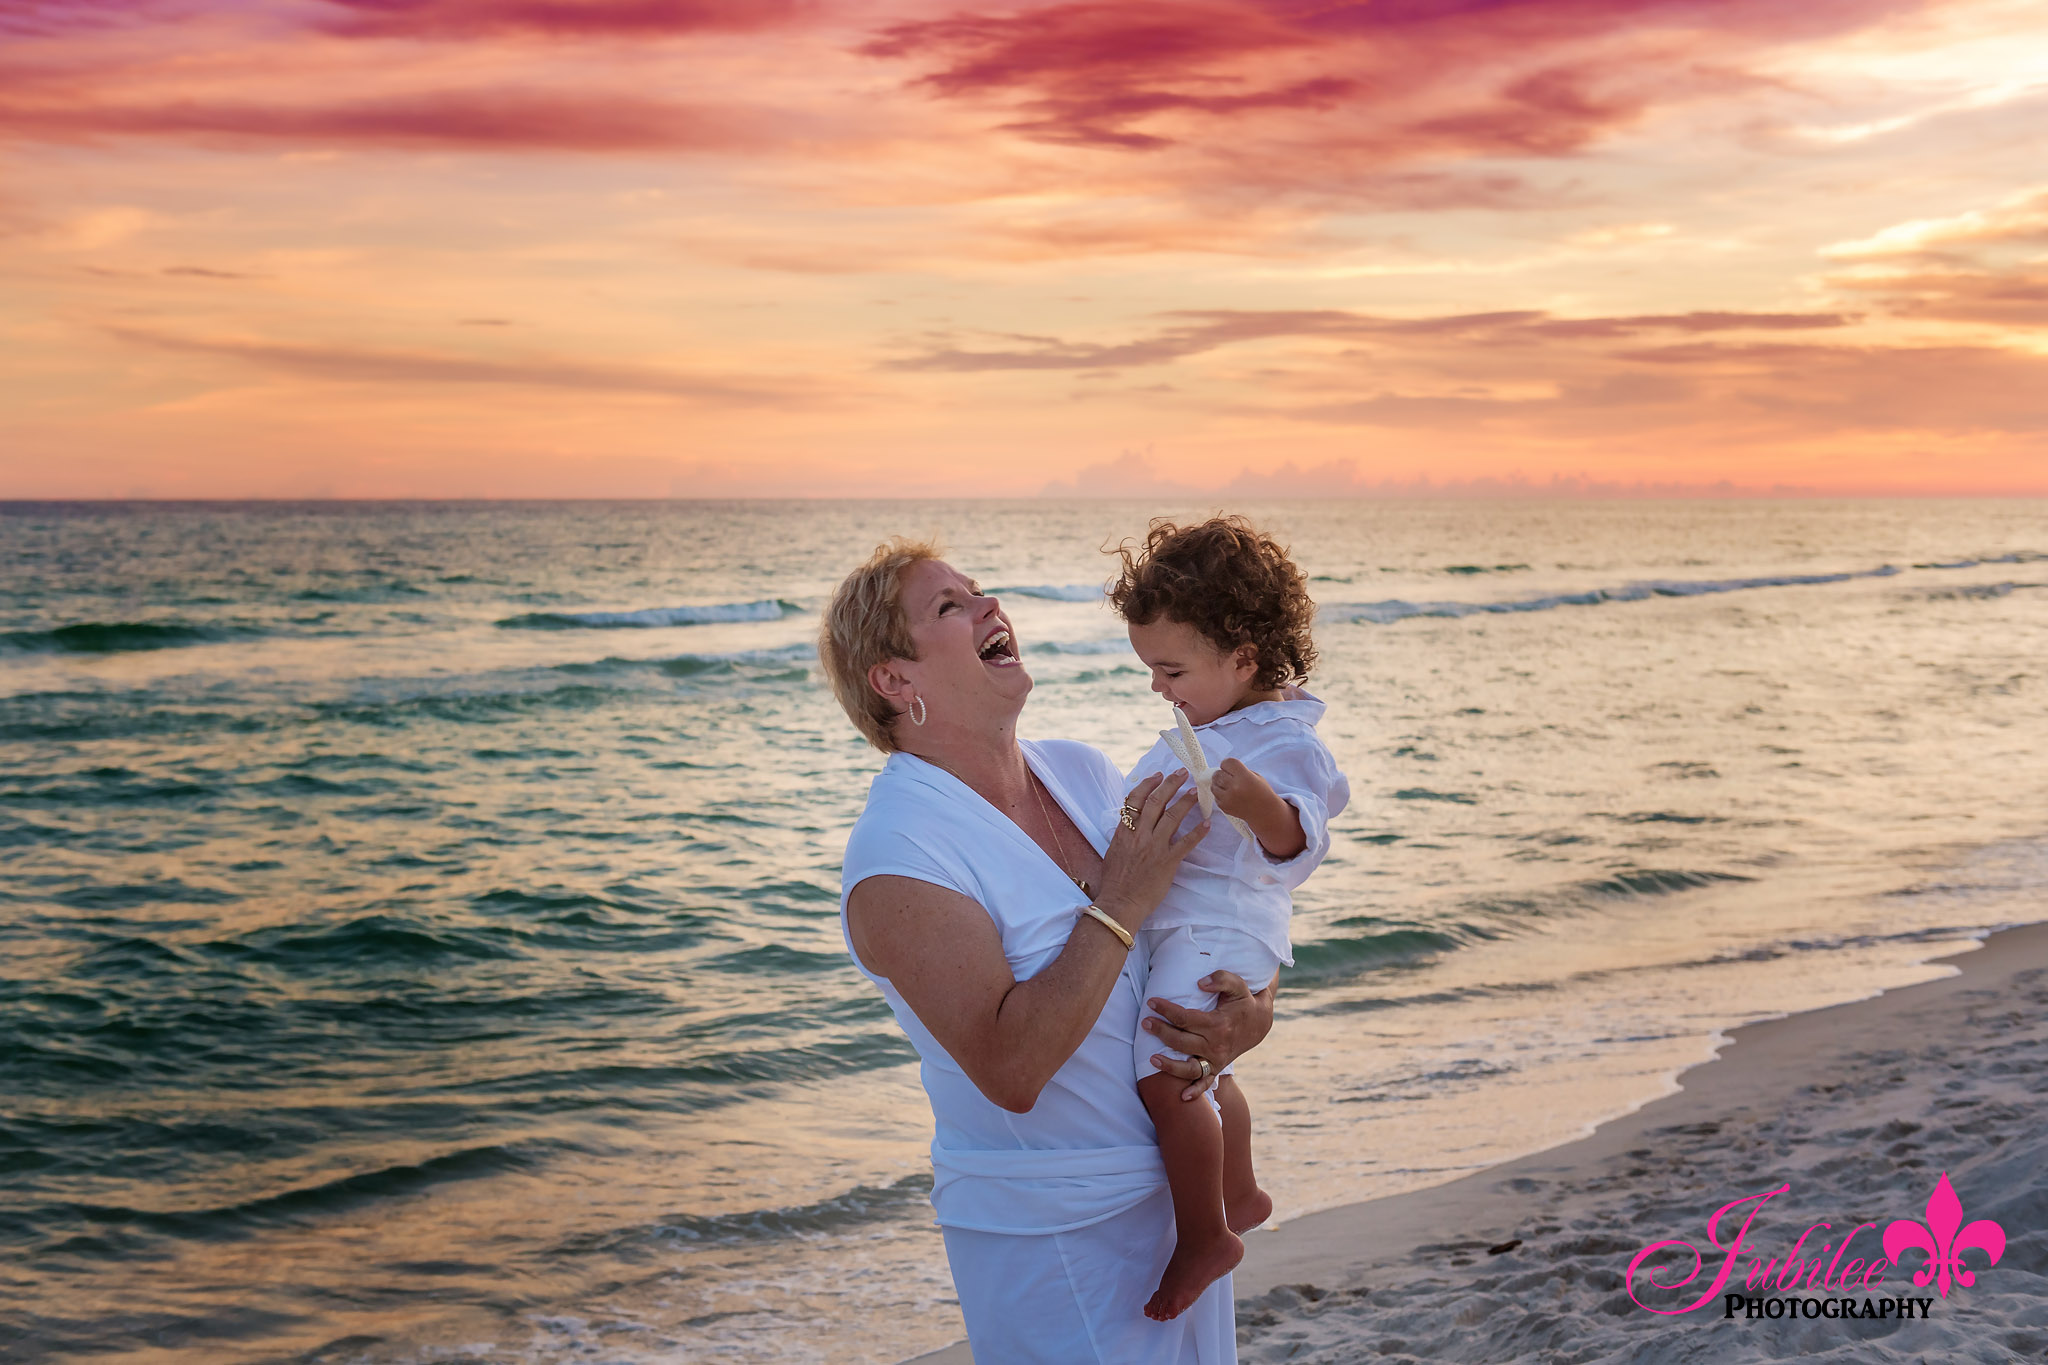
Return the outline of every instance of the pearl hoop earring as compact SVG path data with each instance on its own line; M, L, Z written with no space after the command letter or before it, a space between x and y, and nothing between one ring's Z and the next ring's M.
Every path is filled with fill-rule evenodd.
M914 696L908 710L913 723L921 727L925 725L928 717L928 708L922 698Z

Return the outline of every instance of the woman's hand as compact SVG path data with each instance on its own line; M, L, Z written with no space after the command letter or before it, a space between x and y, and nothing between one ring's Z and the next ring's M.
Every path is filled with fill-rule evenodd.
M1128 961L1126 948L1104 928L1076 923L1066 947L1051 964L1022 982L1014 977L991 913L964 894L907 876L880 873L861 880L847 898L847 930L850 946L867 969L890 980L925 1027L990 1101L1014 1113L1030 1112L1048 1081L1084 1041ZM1206 824L1175 840L1174 832L1197 800L1194 792L1170 802L1182 775L1140 783L1128 799L1137 807L1132 829L1118 827L1104 858L1098 907L1132 929L1141 924L1163 896L1181 859L1199 842Z
M1156 1068L1190 1082L1180 1096L1184 1102L1206 1093L1214 1084L1214 1074L1264 1039L1272 1026L1277 979L1260 992L1251 993L1246 982L1234 973L1220 969L1197 982L1197 988L1219 994L1218 1006L1212 1011L1190 1010L1163 999L1148 1000L1147 1005L1162 1018L1146 1017L1141 1024L1165 1046L1190 1055L1186 1061L1155 1054L1151 1060ZM1212 1069L1207 1079L1194 1057L1208 1060Z
M1106 850L1095 904L1128 929L1137 930L1162 900L1179 865L1208 832L1208 821L1200 822L1185 835L1175 839L1174 833L1199 799L1192 787L1177 799L1171 799L1187 775L1184 769L1143 779L1125 798L1125 811L1135 810L1130 826L1119 821Z

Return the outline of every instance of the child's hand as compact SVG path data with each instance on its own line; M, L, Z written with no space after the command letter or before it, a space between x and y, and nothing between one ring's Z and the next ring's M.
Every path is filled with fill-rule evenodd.
M1269 815L1281 800L1261 776L1235 758L1225 758L1211 776L1211 790L1217 807L1224 813L1250 822Z
M1243 820L1266 853L1273 858L1283 860L1295 856L1306 847L1306 837L1294 806L1278 795L1262 777L1235 758L1226 758L1211 776L1211 790L1218 810Z

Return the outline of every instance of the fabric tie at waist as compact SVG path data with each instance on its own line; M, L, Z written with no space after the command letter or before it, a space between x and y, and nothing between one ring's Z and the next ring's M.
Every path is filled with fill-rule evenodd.
M1157 1146L1039 1149L954 1149L933 1142L931 1149L934 1172L933 1202L937 1222L944 1227L1006 1235L1040 1235L1072 1231L1109 1219L1137 1205L1166 1183L1163 1163Z

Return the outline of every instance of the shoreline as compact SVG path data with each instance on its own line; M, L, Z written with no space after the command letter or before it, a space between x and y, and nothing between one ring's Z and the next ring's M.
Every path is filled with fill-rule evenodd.
M1509 1359L1541 1347L1520 1331L1510 1340L1463 1320L1484 1302L1498 1311L1502 1278L1531 1280L1517 1294L1553 1280L1592 1295L1578 1317L1561 1289L1538 1315L1563 1331L1549 1349L1586 1338L1592 1322L1629 1339L1646 1329L1690 1334L1713 1323L1655 1315L1630 1304L1620 1284L1632 1252L1653 1242L1684 1237L1715 1258L1705 1242L1706 1217L1727 1201L1787 1183L1806 1223L1829 1217L1917 1218L1936 1171L1954 1174L1967 1220L1981 1216L1986 1194L1962 1172L1977 1160L2011 1154L2005 1144L2048 1128L2048 1094L2025 1089L2026 1052L2048 1070L2048 920L1993 930L1973 947L1926 961L1954 968L1949 975L1837 1004L1728 1029L1714 1056L1678 1073L1677 1090L1600 1124L1588 1135L1432 1187L1334 1207L1249 1236L1235 1283L1241 1359L1309 1359L1354 1357L1361 1350L1407 1359ZM1972 1121L1948 1141L1927 1119L1987 1100L2007 1116L2006 1134ZM2011 1244L1999 1270L1940 1309L1980 1305L2030 1259ZM1428 1351L1412 1329L1444 1314L1471 1351ZM1872 1332L1937 1330L1936 1324L1890 1322L1835 1329L1835 1337L1868 1353ZM2048 1161L2042 1161L2015 1196L2048 1212ZM973 1365L965 1341L916 1357L904 1365ZM1759 1351L1780 1331L1814 1330L1814 1324L1746 1324ZM2048 1238L2048 1217L2004 1229L2013 1242ZM1895 1292L1927 1295L1903 1275ZM1999 1093L1979 1099L1959 1095L1973 1086ZM1864 1187L1849 1190L1845 1170L1857 1170ZM1803 1155L1821 1170L1787 1167ZM1890 1137L1880 1154L1868 1138Z

